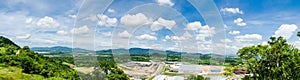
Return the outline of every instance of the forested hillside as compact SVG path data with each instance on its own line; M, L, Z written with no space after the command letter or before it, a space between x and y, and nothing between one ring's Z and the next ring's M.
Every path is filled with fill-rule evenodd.
M113 58L110 57L108 61L106 60L102 60L105 58L98 58L99 65L102 69L97 69L90 74L87 74L79 72L74 69L68 65L66 64L70 64L75 65L72 57L60 56L62 57L45 57L41 54L35 53L36 52L30 50L28 46L23 46L25 47L21 48L12 41L7 38L0 36L0 80L65 80L63 79L70 80L81 80L79 79L88 80L97 80L102 74L97 75L99 72L104 73L105 75L105 79L110 80L127 80L129 79L123 71L117 67L116 63L112 62L114 61L109 61ZM79 75L83 75L80 79ZM100 72L103 70L105 72Z
M12 41L2 36L0 36L0 65L1 63L0 70L1 70L0 74L0 79L3 80L19 80L17 79L26 80L31 80L50 79L67 79L78 80L80 79L75 70L66 65L62 64L62 62L60 61L55 61L52 59L43 56L30 50L28 46L21 48ZM7 70L9 71L4 71Z

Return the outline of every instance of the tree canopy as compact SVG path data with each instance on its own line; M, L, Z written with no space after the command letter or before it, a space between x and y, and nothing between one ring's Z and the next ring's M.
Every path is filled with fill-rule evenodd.
M71 68L67 65L65 65L58 61L55 61L46 57L43 56L30 50L28 46L23 46L25 47L21 48L10 40L4 37L0 36L0 63L8 66L12 66L14 67L21 68L23 73L29 74L33 74L40 75L46 78L55 77L63 78L66 79L70 79L75 80L80 79L78 75L77 76L77 71Z
M102 68L94 70L91 74L86 74L78 72L74 69L73 69L68 65L67 65L62 62L66 62L74 65L74 61L72 57L45 57L42 55L32 51L30 49L28 46L23 46L25 47L21 48L12 41L7 38L0 36L0 64L3 65L8 66L7 68L13 67L13 69L21 69L22 73L15 74L21 76L20 78L16 76L16 79L24 79L21 77L25 77L28 75L33 75L38 77L33 79L35 79L40 80L44 78L54 80L58 79L60 80L64 79L71 80L81 80L79 79L88 80L95 80L104 78L110 80L130 80L127 76L122 70L117 67L117 64L108 60L112 60L112 57L106 58L98 58L99 64L99 66ZM0 79L2 80L2 78L7 79L5 78L10 78L11 76L0 75ZM84 75L86 75L80 78L78 74ZM100 71L104 71L104 75L102 72ZM1 65L0 68L1 70Z
M300 54L298 49L291 45L287 43L287 39L286 41L283 37L271 37L270 40L267 45L257 45L253 46L245 47L241 49L237 52L238 56L243 60L243 62L250 72L253 73L252 79L259 80L272 80L277 79L282 80L287 79L285 80L295 79L299 79L300 77Z

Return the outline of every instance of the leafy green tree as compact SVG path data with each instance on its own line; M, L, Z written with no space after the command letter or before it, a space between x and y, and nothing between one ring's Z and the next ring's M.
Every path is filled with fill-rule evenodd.
M234 70L233 67L225 67L224 69L225 73L224 71L223 75L229 78L233 76L234 75L233 70Z
M205 80L205 78L203 76L199 75L192 75L188 77L187 80Z
M298 31L297 36L300 37L300 32L299 33Z
M272 80L276 79L283 80L283 79L290 80L295 80L300 78L300 54L298 49L291 45L287 43L287 39L286 41L283 37L274 38L276 37L271 37L270 40L267 45L260 45L245 47L239 50L237 54L243 61L243 62L248 69L253 74L252 78L258 80Z
M40 75L46 78L54 77L67 79L72 80L78 80L80 79L76 71L68 66L63 64L58 61L55 61L46 57L43 56L30 50L28 46L23 46L25 47L21 48L10 40L4 37L0 36L0 63L8 66L12 66L16 67L21 68L23 73L30 74Z

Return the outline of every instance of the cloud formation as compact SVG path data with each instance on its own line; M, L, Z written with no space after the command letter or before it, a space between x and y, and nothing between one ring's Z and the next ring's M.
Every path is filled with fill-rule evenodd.
M165 5L172 6L176 3L174 3L170 0L156 0L156 2L160 5Z
M188 39L192 37L192 35L188 32L187 31L181 36L168 36L170 35L165 36L165 40L169 40L178 41L183 41Z
M297 29L297 25L293 24L282 24L275 32L274 36L277 37L281 36L287 39L289 39L293 34L296 30Z
M98 14L97 16L99 20L98 23L98 25L107 27L116 26L117 25L117 21L119 21L115 18L111 18L106 15L102 14Z
M230 31L229 34L234 35L240 34L240 31L232 30L234 31Z
M202 25L201 24L199 21L195 21L195 22L188 23L185 29L186 30L199 30L197 29L201 28Z
M84 26L76 28L73 28L71 31L71 33L76 34L85 34L89 32L89 27L88 29L87 25L84 25Z
M157 37L149 35L150 34L142 34L144 35L136 36L137 39L142 40L157 40Z
M107 11L110 13L114 13L117 12L113 9L109 8Z
M120 20L121 24L122 24L127 27L136 27L145 25L153 23L152 22L152 20L144 15L143 13L136 13L138 14L134 14L132 15L128 14L124 16L122 16Z
M161 29L165 27L167 29L172 29L172 26L173 28L176 24L177 23L173 20L168 20L161 18L157 19L159 20L153 22L151 26L151 30L154 31L160 30Z
M37 24L37 26L48 28L56 28L60 25L59 24L56 20L51 17L45 16L45 17L38 20L36 24ZM29 22L29 21L28 20L28 22Z
M226 13L239 14L243 14L243 11L238 8L223 8L219 11Z
M262 40L262 36L258 34L247 34L243 35L237 36L236 35L235 40L240 41L246 41L250 42L254 41L258 41Z
M233 21L236 25L241 26L246 26L247 25L245 22L244 23L242 18L238 18Z
M55 32L60 35L64 35L68 34L68 32L62 30Z
M118 33L118 36L122 38L128 38L132 35L126 30L125 31Z
M111 36L113 34L110 32L102 32L101 34L107 37Z
M29 39L31 36L31 34L25 34L27 35L17 36L15 37L18 39Z

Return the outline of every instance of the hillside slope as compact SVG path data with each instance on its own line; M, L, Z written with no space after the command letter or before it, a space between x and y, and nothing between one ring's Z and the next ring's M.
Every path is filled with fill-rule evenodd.
M9 69L17 69L18 72L18 68L22 70L22 74L32 74L40 76L47 78L55 77L60 78L75 80L79 80L80 79L75 70L66 65L62 64L62 62L53 60L38 54L30 50L28 46L21 48L12 41L7 38L0 36L0 64L7 66L6 68ZM18 77L16 76L11 76L13 80L18 80ZM5 77L5 75L0 75L0 77ZM22 76L25 77L27 76Z

